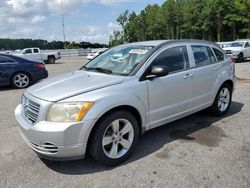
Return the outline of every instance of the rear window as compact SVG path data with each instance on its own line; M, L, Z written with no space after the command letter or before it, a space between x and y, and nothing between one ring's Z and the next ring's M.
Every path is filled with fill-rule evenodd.
M35 53L39 53L39 50L37 49L33 49L34 54Z
M216 62L215 58L210 48L206 46L194 45L193 44L192 49L196 65L197 66L202 66L211 64Z
M218 61L223 61L224 59L224 53L217 49L213 48L213 50L216 56Z
M14 61L8 58L4 57L1 57L0 55L0 64L3 63L13 63Z

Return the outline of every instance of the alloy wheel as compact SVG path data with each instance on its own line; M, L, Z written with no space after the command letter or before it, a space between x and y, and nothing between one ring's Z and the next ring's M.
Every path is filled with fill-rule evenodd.
M24 73L20 73L20 74L15 75L13 81L16 87L20 88L24 88L28 86L30 81L29 77L25 74Z
M106 156L113 159L117 159L122 157L128 152L131 147L133 143L134 137L134 130L132 125L128 120L124 119L118 119L114 121L109 125L104 133L102 141L102 147L104 152Z
M218 106L218 107L221 112L225 112L223 111L227 110L228 107L230 103L230 93L229 89L225 87L225 88L222 89L219 95Z

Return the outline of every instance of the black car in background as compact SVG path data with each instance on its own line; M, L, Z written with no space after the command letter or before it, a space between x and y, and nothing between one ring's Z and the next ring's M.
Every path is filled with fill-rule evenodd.
M31 61L26 59L11 55L4 54L0 54L0 86L11 85L16 88L24 88L28 87L31 83L48 77L48 73L43 62L41 62Z

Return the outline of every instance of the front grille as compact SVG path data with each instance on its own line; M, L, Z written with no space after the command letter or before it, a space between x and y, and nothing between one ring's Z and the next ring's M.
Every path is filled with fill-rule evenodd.
M24 96L22 98L22 104L23 114L26 120L31 123L33 124L37 121L40 109L40 105L32 101Z
M226 50L226 52L225 50L226 54L232 54L231 50Z

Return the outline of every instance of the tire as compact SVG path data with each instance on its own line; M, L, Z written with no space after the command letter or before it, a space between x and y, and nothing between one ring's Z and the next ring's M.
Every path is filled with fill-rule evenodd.
M49 64L54 64L55 62L55 57L51 56L49 56L47 62Z
M228 111L230 107L232 99L232 89L230 85L228 84L223 84L219 90L217 94L213 104L210 108L211 113L216 116L220 116L218 117L225 115Z
M12 77L11 82L13 87L16 88L21 89L25 88L29 86L31 81L30 76L26 73L21 72L19 73L15 73Z
M239 63L242 62L244 62L244 57L243 53L240 53L237 60Z
M123 111L117 111L110 114L104 117L97 125L91 140L90 142L89 151L92 157L99 162L105 165L110 166L114 166L122 163L129 158L133 151L138 141L139 137L139 130L138 123L134 116L130 113L122 110Z

